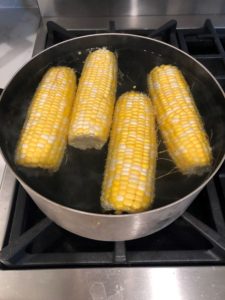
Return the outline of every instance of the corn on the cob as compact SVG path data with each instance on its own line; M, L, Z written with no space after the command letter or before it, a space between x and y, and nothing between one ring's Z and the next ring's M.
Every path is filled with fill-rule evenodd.
M178 169L184 174L202 174L210 166L212 158L211 150L206 132L205 132L201 118L196 106L188 85L184 77L177 67L169 65L162 65L159 67L155 67L148 76L148 82L150 94L153 101L154 106L159 127L169 153L171 157L174 161Z
M30 167L38 167L55 171L59 168L63 157L67 142L67 138L69 121L76 89L76 76L73 70L68 67L59 66L50 68L44 76L39 85L35 93L28 111L27 115L18 143L15 155L15 162L21 166Z
M132 91L124 94L120 97L116 105L110 139L108 155L105 169L102 189L101 202L102 207L106 210L114 210L118 212L126 212L131 213L143 211L149 208L153 201L154 193L155 172L157 151L157 146L155 124L152 105L150 99L145 95L141 93Z
M84 149L92 148L101 149L106 142L108 138L111 125L115 99L117 80L117 61L115 55L108 50L103 48L90 53L86 59L79 83L71 120L69 134L69 144L77 148Z

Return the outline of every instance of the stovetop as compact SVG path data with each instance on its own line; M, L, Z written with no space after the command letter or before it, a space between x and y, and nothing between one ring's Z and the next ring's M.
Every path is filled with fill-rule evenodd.
M225 192L225 166L224 164L210 183L206 186L183 216L166 228L145 238L124 242L104 242L94 241L71 234L56 225L43 215L26 193L10 171L7 166L4 171L3 179L0 185L0 250L0 299L9 300L13 299L52 300L71 299L104 300L145 299L160 300L164 299L185 300L201 299L208 300L221 300L225 299ZM214 75L225 90L225 28L215 28L209 19L200 28L190 29L176 29L176 21L172 20L156 30L139 28L133 29L121 30L114 21L109 21L108 28L96 29L72 29L78 27L68 26L73 30L66 30L51 22L47 23L48 31L46 29L47 18L45 18L39 29L34 50L35 55L45 47L75 36L100 32L125 32L153 37L171 44L189 53L204 64ZM74 23L65 19L63 23L72 24ZM132 25L136 24L132 17ZM157 23L161 20L158 16ZM189 23L192 28L191 18Z
M136 240L124 242L103 242L91 240L77 236L62 229L45 217L17 181L13 196L12 207L2 250L0 255L1 267L5 269L38 268L94 267L101 268L105 267L170 266L206 266L225 265L225 164L214 178L200 194L184 215L166 228L152 235ZM215 76L225 90L225 29L215 29L209 19L200 29L176 29L176 21L172 20L156 30L142 29L118 30L114 21L110 21L107 30L67 30L52 22L47 23L48 31L46 38L46 48L70 38L88 34L108 32L121 32L147 36L159 39L175 46L187 52L204 64Z
M105 242L90 240L70 233L62 229L45 217L26 193L19 183L16 187L14 203L6 237L5 242L1 255L1 259L4 269L60 267L83 267L148 266L166 266L221 265L225 264L225 241L224 234L225 230L224 215L225 211L224 192L221 187L225 187L225 173L221 171L220 175L216 176L200 194L185 214L168 227L154 234L137 240L122 242Z

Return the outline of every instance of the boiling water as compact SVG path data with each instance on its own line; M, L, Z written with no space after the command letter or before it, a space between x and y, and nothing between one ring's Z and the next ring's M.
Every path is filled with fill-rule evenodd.
M24 84L18 91L17 100L13 101L5 121L5 132L3 132L4 137L7 141L6 146L7 155L12 167L17 169L19 176L35 190L50 199L66 206L85 211L101 213L100 200L101 187L108 145L105 145L101 151L93 150L82 151L68 146L61 166L58 172L52 173L37 169L29 169L15 166L13 160L17 141L31 100L34 92L41 78L48 68L55 64L53 62L29 78L24 79ZM124 92L134 89L143 92L147 92L147 83L146 76L149 71L157 65L168 63L176 65L176 61L170 61L161 55L155 53L144 49L140 51L136 50L122 49L115 51L118 57L119 71L117 98ZM156 186L156 191L154 204L153 208L159 207L163 205L171 203L177 200L191 192L202 183L210 175L210 171L202 176L183 176L178 172L171 172L175 167L165 149L163 142L160 142L159 149L159 155L157 163ZM224 133L220 129L215 123L215 119L219 121L221 111L219 107L212 106L211 99L213 98L212 91L197 78L194 73L183 72L190 86L200 112L203 117L206 129L211 139L211 143L215 155L214 164L216 164L217 150L217 142ZM86 56L91 49L84 51L71 52L61 58L57 58L57 65L64 65L69 66L75 69L79 78Z

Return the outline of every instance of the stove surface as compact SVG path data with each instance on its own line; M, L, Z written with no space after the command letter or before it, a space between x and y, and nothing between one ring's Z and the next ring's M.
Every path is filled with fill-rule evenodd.
M30 299L48 299L59 299L59 288L63 283L64 298L71 300L73 295L79 294L77 299L148 299L164 299L170 295L175 299L225 299L225 288L223 282L225 271L225 168L224 164L217 174L203 190L184 215L166 228L152 235L136 240L124 242L103 242L91 240L77 236L62 229L45 217L30 198L21 186L6 168L0 192L1 197L5 199L5 213L0 220L0 245L3 249L0 253L0 283L0 295L3 290L4 283L10 282L12 287L16 289L21 281L25 279L28 284L25 290L33 295ZM176 21L171 20L157 30L145 29L118 29L114 21L110 21L108 29L74 30L67 30L52 22L47 23L47 36L42 31L37 38L48 47L70 38L83 35L104 32L121 32L147 36L159 39L175 46L187 52L204 64L213 74L225 91L225 29L215 29L210 20L206 21L201 28L189 29L176 29ZM40 275L55 288L49 293L48 286L39 280L37 284L41 291L39 296L32 294L32 284ZM11 190L6 192L4 187L8 186L11 181ZM37 45L35 53L40 50L40 45Z
M203 265L212 266L225 264L225 244L224 233L225 229L224 218L224 194L222 190L219 197L218 190L221 190L224 180L225 173L220 173L200 194L184 215L169 226L159 232L143 238L135 240L123 242L104 242L87 239L73 234L63 229L45 217L42 213L19 184L16 185L13 207L4 246L2 250L0 258L5 269L56 267L106 267L125 266L129 267L134 266L198 266Z

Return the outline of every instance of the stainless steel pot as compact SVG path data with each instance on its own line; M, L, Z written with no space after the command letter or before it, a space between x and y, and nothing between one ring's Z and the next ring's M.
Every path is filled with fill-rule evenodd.
M85 237L98 240L115 241L135 239L156 232L171 223L183 213L197 195L218 170L224 160L225 144L225 103L224 94L218 83L205 67L185 53L162 42L153 39L132 35L131 34L99 34L72 39L52 47L42 52L33 58L14 76L3 93L0 104L0 143L3 156L17 178L34 201L47 216L60 226L72 232ZM146 212L128 215L117 215L103 214L99 204L99 200L102 178L107 150L107 146L101 151L81 151L68 147L65 159L59 171L53 174L40 170L30 170L14 165L14 153L17 141L33 94L44 72L52 65L67 65L76 69L79 74L82 68L83 62L89 50L97 47L106 47L117 52L120 72L118 91L118 95L133 88L134 84L141 91L147 92L146 75L154 66L164 64L173 64L179 66L189 83L210 139L214 160L211 170L202 176L183 176L177 172L163 177L174 165L159 155L157 170L156 191L155 203L152 209ZM162 142L160 148L164 149Z

